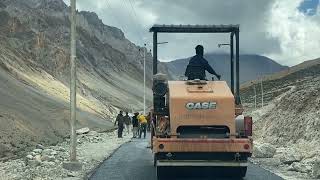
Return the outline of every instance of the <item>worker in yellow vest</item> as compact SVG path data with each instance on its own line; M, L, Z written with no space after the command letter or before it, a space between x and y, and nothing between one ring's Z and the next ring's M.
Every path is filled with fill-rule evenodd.
M144 134L144 138L146 138L147 123L147 119L146 118L144 115L139 115L138 118L140 126L139 125L140 129L139 134L139 138L141 138L143 132Z

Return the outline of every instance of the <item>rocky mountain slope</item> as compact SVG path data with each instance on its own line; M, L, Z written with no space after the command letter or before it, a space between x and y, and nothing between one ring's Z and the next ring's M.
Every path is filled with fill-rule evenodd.
M69 127L69 87L70 75L69 56L70 32L69 9L62 0L0 0L0 7L0 110L0 158L7 158L17 154L22 150L28 149L38 143L49 144L55 144L67 135ZM103 24L95 13L87 12L77 12L77 67L78 127L88 126L92 129L106 130L112 128L111 120L119 109L137 111L142 109L143 83L143 59L138 47L127 39L120 29ZM147 52L147 87L151 86L151 54ZM147 89L147 98L151 99L151 90ZM146 103L151 104L150 99Z
M267 76L263 79L264 99L264 107L254 110L253 105L254 100L253 85L257 87L257 97L258 107L261 107L261 96L260 81L254 81L253 84L245 84L241 90L243 103L249 110L246 112L254 117L254 135L256 143L268 143L278 148L273 160L261 161L266 162L275 170L280 167L288 171L292 175L303 178L313 177L320 178L320 158L319 154L320 144L319 142L320 134L320 59L315 60L308 61L293 67L288 70L269 76Z
M240 79L241 83L251 80L253 80L263 75L270 74L286 69L287 67L279 64L271 59L264 56L254 55L240 55ZM222 75L222 78L228 82L230 81L230 55L226 54L218 54L209 53L205 55L205 57L209 63L215 70L218 73ZM189 57L185 59L181 59L172 61L167 63L170 74L176 78L180 76L184 75L186 67L190 59ZM207 78L212 77L208 73Z

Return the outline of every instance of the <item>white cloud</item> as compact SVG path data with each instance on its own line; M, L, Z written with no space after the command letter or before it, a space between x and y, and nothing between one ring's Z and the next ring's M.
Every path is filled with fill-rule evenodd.
M297 10L302 0L230 0L226 1L220 0L203 0L199 1L191 0L97 0L77 0L78 8L81 10L95 11L105 24L115 26L121 28L124 32L127 38L139 45L143 45L146 41L150 49L152 44L152 34L148 32L149 28L154 24L240 24L240 41L241 53L260 54L268 56L283 64L290 65L296 64L304 60L320 57L320 36L320 8L318 8L315 16L307 16ZM203 44L207 51L228 51L227 47L220 49L217 47L217 43L228 42L228 36L201 34L192 35L186 34L159 34L159 41L169 41L169 43L164 45L159 46L159 59L170 60L190 56L194 54L194 46L197 44ZM131 1L135 14L133 11L130 3ZM70 0L64 0L66 3Z
M314 59L320 57L320 16L319 9L316 15L312 16L308 16L299 11L297 8L300 4L302 0L279 0L275 2L270 12L270 17L268 23L267 30L270 34L269 35L275 38L279 39L281 49L281 53L269 53L270 57L276 59L282 63L289 65L293 65L298 63L304 60Z

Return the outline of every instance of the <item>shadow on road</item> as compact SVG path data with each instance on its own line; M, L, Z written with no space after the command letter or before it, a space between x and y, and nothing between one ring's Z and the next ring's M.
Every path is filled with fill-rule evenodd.
M197 178L197 180L246 180L242 178L229 178L225 177L227 178L219 177L214 178L210 177L212 178L205 177L201 178L202 177L198 178L200 177L175 177L171 178L166 178L166 180L195 180L193 179Z

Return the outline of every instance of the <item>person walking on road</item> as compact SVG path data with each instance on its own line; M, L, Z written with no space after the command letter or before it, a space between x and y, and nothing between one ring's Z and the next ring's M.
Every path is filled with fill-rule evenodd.
M116 120L114 124L115 126L117 122L119 124L117 124L118 126L118 138L122 138L122 135L124 127L124 117L122 113L124 112L120 111L116 118Z
M147 123L146 117L144 115L140 115L139 117L138 115L138 119L140 124L140 129L139 138L141 138L143 132L144 134L144 138L146 138Z
M139 133L138 134L139 122L138 117L139 113L137 111L132 118L133 133L133 138L134 138L138 137Z
M124 121L126 130L127 130L127 134L130 134L130 130L131 118L128 113L127 111L126 114L124 117Z

